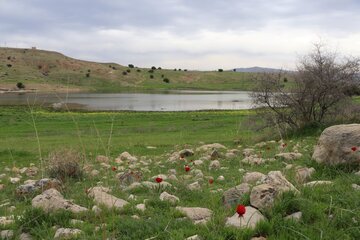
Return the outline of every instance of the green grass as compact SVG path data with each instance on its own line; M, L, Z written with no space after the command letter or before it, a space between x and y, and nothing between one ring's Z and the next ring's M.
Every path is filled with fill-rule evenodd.
M223 175L226 179L223 183L216 180L211 186L204 180L202 190L193 192L186 189L186 185L195 180L185 180L184 176L190 174L183 170L184 162L169 163L165 154L185 148L195 148L203 143L219 142L230 148L242 149L260 141L266 136L269 140L279 138L274 132L260 132L251 130L248 122L253 121L253 111L156 112L55 112L39 108L34 109L33 114L39 137L42 155L46 157L49 152L66 146L86 152L88 162L94 164L101 174L95 177L86 176L82 181L68 179L64 184L63 195L74 202L90 209L95 203L85 195L85 190L100 183L113 189L112 194L126 200L131 193L138 197L122 210L111 210L104 208L100 215L95 215L92 211L78 215L60 211L53 214L47 214L40 210L31 208L31 197L20 199L14 195L15 186L8 182L8 177L15 175L4 171L5 167L20 167L27 166L31 163L39 164L38 147L29 109L25 107L0 107L0 172L7 175L1 182L6 186L0 193L1 203L8 201L17 208L11 214L6 207L0 207L0 217L12 214L22 217L9 227L0 226L0 230L5 229L13 229L17 235L22 231L29 231L35 239L52 239L55 232L54 225L65 227L77 227L85 233L79 239L144 239L152 237L156 239L182 239L197 234L204 239L249 239L254 236L265 236L270 239L360 239L360 192L352 191L351 183L360 184L360 177L353 174L354 170L359 170L359 166L347 166L331 167L318 164L311 160L312 149L319 135L319 131L311 131L307 134L295 135L286 140L289 152L297 143L303 158L292 162L281 160L253 166L240 163L243 157L240 155L234 159L220 160L223 170L210 170L207 163L196 168L202 170L204 176L216 177ZM283 194L272 209L262 213L268 218L253 230L240 230L224 226L225 218L234 215L234 208L226 208L221 203L222 192L212 193L211 190L221 189L225 190L240 184L243 174L238 171L239 168L266 173L273 170L281 170L284 174L300 191L299 195L289 193ZM98 154L107 154L114 158L126 150L135 156L153 160L148 167L150 172L143 171L143 180L150 180L152 176L162 173L167 175L168 169L176 169L179 182L171 182L175 187L166 190L180 198L180 206L207 207L215 213L207 225L194 225L175 209L173 204L159 201L159 191L142 189L125 192L120 190L118 181L115 176L117 172L105 169L93 161ZM294 170L284 170L284 162L298 166L314 167L317 171L311 180L330 180L334 182L332 186L305 188L294 180ZM278 143L268 143L267 147L255 147L256 153L261 153L264 158L273 157L278 151ZM285 216L297 211L303 211L303 219L299 222L284 220ZM135 208L135 204L142 203L144 199L148 199L145 212L141 212ZM78 219L85 222L75 226L70 223L70 219ZM186 160L188 164L202 156L198 154ZM240 202L249 204L249 197L245 196ZM101 231L93 231L102 224L106 224ZM233 142L240 139L241 148ZM134 219L132 215L137 215L140 219ZM157 149L147 149L152 145ZM40 174L35 179L40 178Z

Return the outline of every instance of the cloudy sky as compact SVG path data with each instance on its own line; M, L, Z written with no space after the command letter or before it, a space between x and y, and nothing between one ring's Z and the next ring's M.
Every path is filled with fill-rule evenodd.
M219 68L230 69L236 67L249 67L253 66L293 68L298 57L311 50L312 43L321 41L326 43L330 48L347 55L360 56L360 0L354 0L150 0L0 0L0 45L10 47L27 47L36 46L41 49L58 51L72 57L81 59L124 64L132 63L138 66L148 67L154 65L169 68L181 68L210 70Z

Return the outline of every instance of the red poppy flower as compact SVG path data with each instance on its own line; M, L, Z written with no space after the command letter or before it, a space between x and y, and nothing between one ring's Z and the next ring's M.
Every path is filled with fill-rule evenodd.
M154 180L158 183L160 183L164 180L160 177L158 177Z
M185 170L186 172L190 171L191 168L187 165L185 166Z
M112 171L116 171L118 169L114 166L110 169L112 169Z
M210 178L209 180L209 184L213 184L214 180L215 179Z
M239 217L241 217L245 214L246 210L245 206L243 205L237 205L236 212L238 213Z
M352 146L354 147L351 147L351 149L353 152L357 151L358 148L356 146Z
M284 143L283 142L282 147L286 147L287 145L288 144Z

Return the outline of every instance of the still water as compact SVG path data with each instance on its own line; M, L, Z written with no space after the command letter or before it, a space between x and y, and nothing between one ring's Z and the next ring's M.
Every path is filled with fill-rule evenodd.
M0 105L25 105L32 104L49 106L59 106L59 103L66 103L74 107L89 110L108 110L117 111L121 110L140 111L183 111L206 110L214 109L215 110L230 110L247 109L251 108L250 92L240 91L172 91L157 93L80 93L58 94L50 93L46 94L42 93L28 93L24 94L14 93L10 93L0 94Z

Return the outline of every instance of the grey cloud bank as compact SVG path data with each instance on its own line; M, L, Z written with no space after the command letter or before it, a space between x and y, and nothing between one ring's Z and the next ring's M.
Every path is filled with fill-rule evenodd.
M59 51L73 57L95 61L116 62L122 64L133 63L139 66L150 66L154 65L171 68L208 69L243 67L258 65L269 67L277 67L292 68L297 56L306 52L311 48L311 44L321 39L328 43L330 47L349 55L360 55L360 29L357 25L360 20L360 1L352 0L337 1L283 0L268 1L262 0L248 1L222 0L209 1L201 0L160 0L156 1L144 0L125 1L95 0L21 0L0 0L0 46L17 47L25 47L36 46L42 49Z

